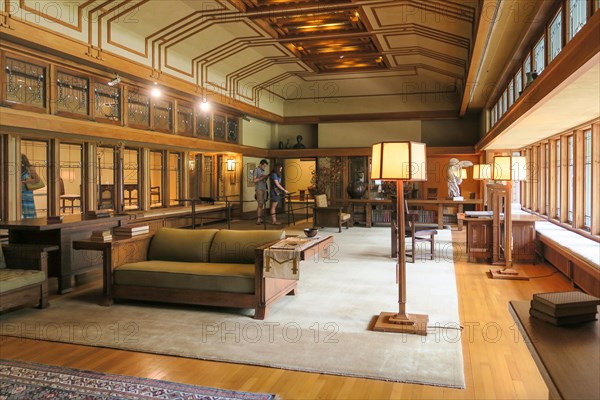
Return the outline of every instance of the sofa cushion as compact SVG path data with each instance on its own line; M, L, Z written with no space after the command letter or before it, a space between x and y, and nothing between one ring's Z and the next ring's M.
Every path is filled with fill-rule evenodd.
M548 221L536 221L535 226L536 232L542 235L549 240L555 243L559 247L565 248L585 260L596 269L600 269L600 243L568 230Z
M213 291L243 293L254 293L254 275L255 268L254 264L213 263L178 262L168 261L145 261L135 263L125 264L116 268L114 272L114 284L167 288L202 290Z
M269 242L275 241L285 237L285 231L279 230L249 230L245 231L227 230L219 230L215 236L210 249L210 263L233 263L250 264L254 265L255 261L255 256L254 252L255 248Z
M214 237L218 230L214 229L204 229L196 230L169 228L161 228L156 233L151 242L148 254L148 260L158 260L188 262L208 262L210 248Z
M45 272L37 270L29 270L4 268L0 272L0 293L4 293L16 289L36 284L42 283L46 278Z

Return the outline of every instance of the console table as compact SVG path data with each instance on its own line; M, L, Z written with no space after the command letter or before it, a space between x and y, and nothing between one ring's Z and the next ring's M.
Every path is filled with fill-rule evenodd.
M89 237L92 231L101 230L109 230L121 224L129 219L129 215L118 215L101 218L91 218L83 214L65 215L63 221L59 223L50 223L44 218L36 218L14 221L0 222L0 229L8 229L9 243L13 244L43 244L59 246L60 251L49 254L49 276L58 278L58 290L60 294L72 291L72 277L88 271L102 265L94 257L86 252L72 252L72 241Z
M534 318L529 315L530 304L526 301L510 301L509 310L549 390L549 399L597 399L600 394L600 348L600 322L596 321L566 326L556 326Z
M476 208L480 208L483 203L483 199L467 199L459 201L448 199L407 199L406 201L409 206L413 205L418 206L437 206L437 219L438 229L443 229L443 213L444 207L453 206L457 206L457 213L463 213L465 204L471 204L476 206ZM458 226L458 230L462 230L463 226L463 221L459 219L457 220Z

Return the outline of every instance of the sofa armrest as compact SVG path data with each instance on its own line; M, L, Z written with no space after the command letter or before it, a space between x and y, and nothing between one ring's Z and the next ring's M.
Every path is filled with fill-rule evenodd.
M59 250L59 247L54 245L19 244L2 244L2 249L6 263L6 268L32 270L40 270L46 272L47 276L47 260L48 252Z

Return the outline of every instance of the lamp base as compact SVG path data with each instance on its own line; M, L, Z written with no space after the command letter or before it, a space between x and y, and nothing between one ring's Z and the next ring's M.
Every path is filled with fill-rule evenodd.
M520 273L516 270L512 268L507 268L499 270L490 270L490 272L492 279L500 279L521 280L529 280L529 277L525 275Z
M428 315L424 314L408 314L402 315L392 312L382 312L377 319L373 327L373 331L415 334L425 336L427 335L427 331Z

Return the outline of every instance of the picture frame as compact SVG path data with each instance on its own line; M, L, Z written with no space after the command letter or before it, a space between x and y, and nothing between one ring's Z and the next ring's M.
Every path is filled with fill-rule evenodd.
M247 186L250 187L254 187L255 185L253 178L254 171L256 168L256 164L254 163L247 163Z

